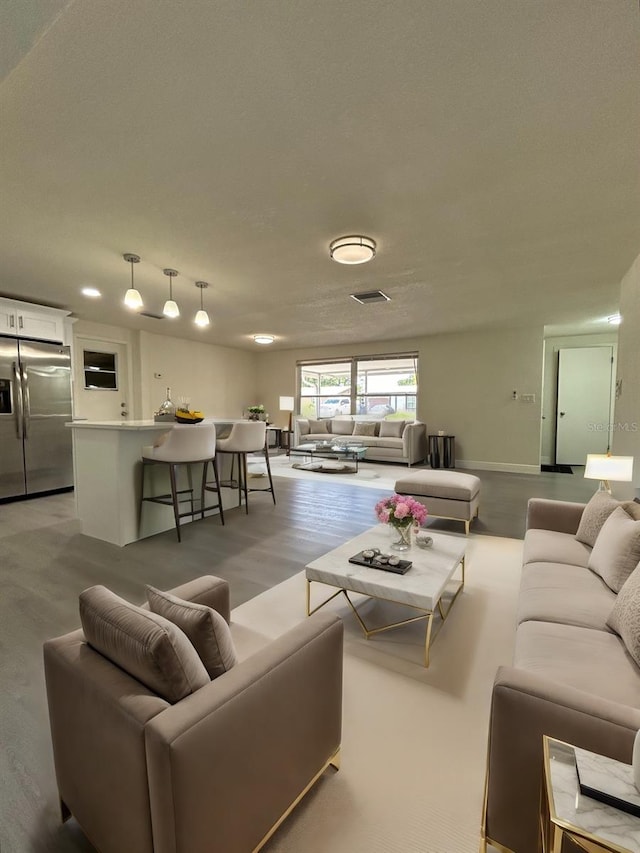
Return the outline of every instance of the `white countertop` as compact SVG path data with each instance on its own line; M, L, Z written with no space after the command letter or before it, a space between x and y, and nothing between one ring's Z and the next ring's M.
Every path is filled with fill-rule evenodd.
M75 429L94 429L117 430L168 430L176 426L176 422L169 421L157 422L152 419L145 419L143 420L108 420L102 421L78 420L66 423L65 426ZM244 422L244 419L238 418L205 418L201 423L226 424L232 424L238 422Z

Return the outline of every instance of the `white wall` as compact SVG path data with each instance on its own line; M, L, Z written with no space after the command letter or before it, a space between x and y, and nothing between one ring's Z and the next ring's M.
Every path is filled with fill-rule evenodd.
M264 403L274 423L285 427L288 415L278 412L278 396L295 394L296 360L419 351L419 396L417 417L426 423L429 432L444 430L456 435L456 456L459 465L498 470L539 471L543 328L535 328L443 335L345 346L266 352L259 355L257 362L257 401ZM513 389L520 394L534 393L537 397L534 404L512 400Z
M615 495L621 497L640 496L640 254L621 283L620 312L623 319L618 332L618 347L617 380L621 385L621 395L616 399L613 438L613 455L634 455L634 479L632 484L615 483Z
M85 337L101 341L127 344L129 353L130 411L132 419L150 418L165 398L167 386L171 387L172 399L177 404L182 396L190 399L192 407L202 410L209 417L241 417L246 407L256 400L256 355L250 352L101 324L79 321L73 325L74 340ZM85 406L81 415L90 419L94 416Z
M181 397L189 398L192 408L203 411L206 416L237 418L242 416L244 409L256 399L256 355L252 352L223 347L144 332L139 332L140 395L142 412L141 417L150 418L166 397L166 388L170 386L173 403L179 404Z
M553 464L555 456L555 441L557 409L557 381L558 353L559 349L599 346L613 346L614 365L613 376L615 376L615 362L617 355L617 346L618 334L617 330L606 333L585 335L547 337L544 343L544 361L542 399L541 460L542 464ZM612 402L614 390L612 388Z

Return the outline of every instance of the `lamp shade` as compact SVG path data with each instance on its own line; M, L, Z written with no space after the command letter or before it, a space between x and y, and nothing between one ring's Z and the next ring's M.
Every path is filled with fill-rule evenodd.
M294 397L290 396L280 396L279 401L279 407L280 411L291 412L293 411L295 406Z
M588 454L586 462L584 477L590 479L628 482L632 480L634 458L630 456L611 456L604 454Z

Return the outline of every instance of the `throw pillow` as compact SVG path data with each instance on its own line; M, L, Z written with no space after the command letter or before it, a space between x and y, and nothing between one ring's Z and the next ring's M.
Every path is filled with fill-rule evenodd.
M353 435L354 422L350 419L333 418L331 422L331 430L332 434L341 435Z
M175 703L209 683L210 679L196 651L183 632L174 624L161 616L133 605L102 586L94 586L80 593L80 619L87 642L105 657L170 703Z
M611 514L602 527L589 558L588 567L597 573L614 592L619 593L623 585L640 560L640 521L633 520L622 507L618 507Z
M353 433L354 436L375 436L376 432L376 428L377 424L374 422L356 422Z
M167 619L183 631L197 652L208 674L212 680L232 668L237 662L235 649L229 627L224 618L211 607L187 601L148 585L146 589L148 603L151 611Z
M380 423L379 436L381 437L391 437L400 438L403 434L406 422L403 420L399 420L389 421L385 420Z
M624 584L618 595L612 610L607 620L607 625L620 636L627 650L636 663L640 666L640 563L634 570Z
M583 512L575 538L579 541L593 547L604 523L615 509L620 506L620 502L615 499L606 491L598 491L592 497L587 504Z
M632 519L636 520L640 520L640 501L633 500L629 500L621 503L621 505Z
M308 419L300 419L297 421L298 431L298 435L302 436L310 433L310 427Z
M329 432L328 427L328 420L319 420L309 419L309 430L310 434L327 433Z

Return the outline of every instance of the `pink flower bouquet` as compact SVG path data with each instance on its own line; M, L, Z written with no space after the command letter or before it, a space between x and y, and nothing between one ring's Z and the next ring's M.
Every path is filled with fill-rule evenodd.
M380 500L375 506L376 516L381 523L388 523L396 527L407 527L413 524L419 526L426 520L428 512L425 506L410 496L394 494L390 497Z

